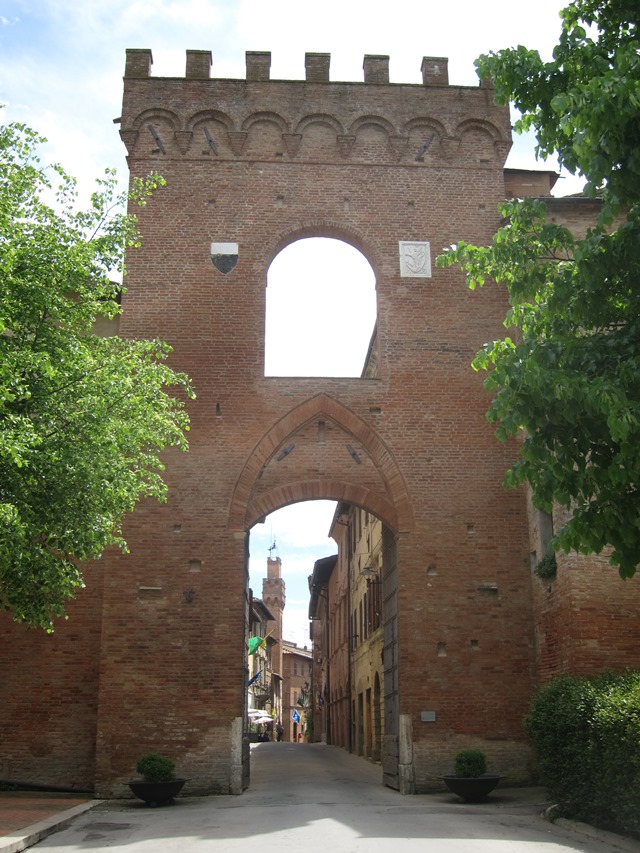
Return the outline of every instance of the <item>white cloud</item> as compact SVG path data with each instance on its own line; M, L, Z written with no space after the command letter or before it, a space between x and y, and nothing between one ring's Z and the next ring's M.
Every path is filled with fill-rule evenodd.
M284 546L297 547L304 544L312 546L316 544L324 543L327 539L329 529L335 508L335 503L331 501L313 501L311 502L293 504L283 508L269 515L266 519L264 524L255 526L252 531L252 536L262 534L267 537L275 538L281 550ZM314 510L311 514L308 509Z
M508 0L495 0L482 4L471 4L466 0L452 0L445 4L427 4L413 0L396 0L392 10L372 4L367 0L327 0L321 5L302 5L296 0L283 0L271 5L258 0L243 0L237 9L238 29L246 44L258 49L272 51L272 75L277 78L300 78L304 76L304 51L332 53L331 76L333 80L362 80L362 62L364 54L390 55L390 75L393 82L419 83L421 58L425 55L450 57L450 81L462 85L477 85L473 61L481 52L522 43L544 50L547 56L559 33L558 11L566 5L565 0L540 0L533 11L523 10L522 4Z
M281 559L282 573L286 589L286 603L283 620L284 626L283 633L285 638L296 642L300 645L309 644L308 633L308 604L309 600L308 577L312 572L314 563L317 559L337 552L335 542L326 536L334 513L335 503L328 501L316 501L296 504L283 508L268 516L264 524L254 526L250 536L250 585L256 598L262 595L262 580L266 575L269 550L275 539L276 549L270 554Z
M300 647L310 647L308 609L308 605L294 609L290 609L288 601L285 610L283 622L283 639L294 642Z

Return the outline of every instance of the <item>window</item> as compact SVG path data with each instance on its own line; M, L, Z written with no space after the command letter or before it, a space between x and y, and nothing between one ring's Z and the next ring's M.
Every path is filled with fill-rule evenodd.
M370 629L369 606L370 600L369 596L367 592L365 592L363 602L363 608L365 616L364 621L364 638L367 639L369 635Z
M367 619L370 633L376 630L382 624L382 585L380 580L376 580L370 584L368 591Z
M291 244L281 251L273 261L268 272L266 301L265 344L265 376L334 376L357 377L361 376L376 321L375 275L366 258L355 248L339 240L324 238L306 238Z

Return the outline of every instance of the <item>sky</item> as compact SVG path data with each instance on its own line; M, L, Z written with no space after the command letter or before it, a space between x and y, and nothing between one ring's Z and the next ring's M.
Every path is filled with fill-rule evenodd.
M1 122L24 121L48 139L42 160L61 163L77 180L81 197L88 199L95 179L114 166L126 186L125 150L113 120L120 115L126 48L151 48L154 61L152 72L155 76L184 76L186 49L212 51L212 77L245 78L245 51L271 51L271 79L304 79L305 52L331 52L331 81L363 81L362 61L365 54L389 55L390 82L420 84L422 56L449 57L449 81L453 85L477 85L473 61L481 53L521 44L537 49L548 60L560 33L559 11L568 0L483 0L450 0L446 3L423 0L397 0L392 4L377 4L371 0L325 0L321 4L285 0L67 0L0 0L0 104L4 104ZM334 508L329 501L283 508L254 529L251 536L251 582L255 594L260 593L270 547L275 539L287 588L284 636L300 645L308 644L308 578L315 560L335 552L335 545L327 536ZM533 140L517 138L506 166L513 168L555 168L555 163L535 163ZM579 182L567 177L557 182L556 195L578 191ZM274 352L271 373L282 372Z
M265 376L360 376L376 322L376 301L375 274L366 258L355 248L339 240L323 238L309 238L289 244L272 262L267 277L265 333ZM326 328L331 328L331 347L326 346ZM334 309L340 304L340 312Z

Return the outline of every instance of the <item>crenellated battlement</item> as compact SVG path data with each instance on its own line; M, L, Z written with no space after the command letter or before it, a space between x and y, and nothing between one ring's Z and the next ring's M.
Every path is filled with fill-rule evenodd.
M121 135L130 157L145 160L149 158L239 160L395 164L412 166L462 163L480 168L502 168L511 145L511 130L508 107L496 106L489 81L481 81L478 87L449 85L448 60L442 57L423 57L421 66L422 84L389 83L389 57L385 55L364 55L363 82L334 82L330 80L330 53L305 53L305 80L270 80L271 52L247 51L245 78L235 79L212 77L212 51L186 50L185 77L154 77L151 73L153 59L150 49L128 49L126 55Z
M126 54L125 79L136 79L150 77L153 61L151 49L127 49ZM424 56L421 63L422 83L426 86L448 86L448 58ZM212 61L212 51L200 50L186 50L185 79L211 79ZM365 55L363 61L364 84L389 84L389 55ZM330 66L331 54L308 52L305 56L305 82L330 82ZM270 81L271 52L247 51L245 55L246 61L246 81ZM481 87L490 87L490 80L480 82Z

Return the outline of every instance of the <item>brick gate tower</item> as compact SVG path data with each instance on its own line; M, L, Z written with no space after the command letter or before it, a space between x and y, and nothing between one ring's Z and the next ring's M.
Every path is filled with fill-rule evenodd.
M247 53L246 81L213 79L210 52L189 50L183 79L154 78L149 50L127 51L121 132L132 176L158 171L168 183L140 216L143 247L130 255L120 331L126 336L159 336L174 346L173 363L192 377L196 390L188 458L171 457L167 472L172 497L167 508L149 507L135 514L128 529L131 557L109 559L109 577L126 572L133 595L129 601L117 584L118 608L139 635L161 619L169 648L144 664L145 678L165 689L141 691L138 680L113 671L114 688L158 727L167 743L183 743L189 777L235 791L240 777L246 533L259 518L293 501L327 498L360 505L381 518L388 532L385 559L385 780L404 791L424 789L449 761L452 748L470 737L489 740L502 768L521 767L526 759L519 721L531 689L531 623L526 516L522 495L502 493L500 482L511 452L497 445L483 417L487 401L468 364L481 342L498 334L505 307L499 295L471 296L456 273L432 270L430 256L459 237L486 242L498 225L496 205L505 195L504 164L511 142L508 109L495 106L490 88L449 87L446 59L424 58L420 85L390 85L388 56L365 56L363 83L330 83L329 54L306 54L306 80L270 81L270 53ZM361 250L375 272L377 303L376 369L356 379L264 377L266 272L277 253L294 240L309 236L338 238ZM118 756L132 752L122 741L122 726L105 703L98 711L98 732L105 745L97 775L107 779L125 772ZM118 624L103 628L103 656L116 657L123 640ZM142 605L134 584L162 587L157 600L144 600L145 624L135 624ZM188 576L196 597L188 607L180 603L180 588L195 559L201 570Z
M507 196L504 165L512 141L508 109L494 105L491 88L449 86L446 59L423 58L421 83L390 85L388 57L364 56L364 82L331 82L329 54L307 54L305 80L270 80L270 53L247 53L246 80L215 79L208 51L187 51L184 78L152 77L150 50L127 50L121 131L132 177L158 171L167 183L139 213L142 247L130 253L120 332L125 337L162 338L172 345L171 365L191 375L198 397L190 406L190 453L166 453L167 505L143 503L125 523L130 555L110 554L86 572L87 587L53 637L36 637L1 617L0 631L12 658L2 663L3 776L94 789L99 795L122 795L140 752L168 753L189 782L187 792L241 793L246 775L245 723L248 531L269 513L295 501L329 499L363 508L383 521L384 722L381 779L405 793L434 789L461 747L484 748L492 770L516 782L528 778L529 756L521 722L538 675L611 663L632 663L628 613L603 606L607 581L579 583L574 561L555 587L532 587L528 509L523 491L504 491L500 482L517 449L497 442L484 416L488 397L468 365L482 344L502 334L506 299L498 287L472 294L458 271L433 269L430 258L458 239L485 245L500 225L497 204ZM268 267L284 246L308 236L338 238L357 248L371 264L376 280L377 330L367 368L360 378L267 377L264 370L265 298ZM595 645L591 631L594 613L601 613Z

